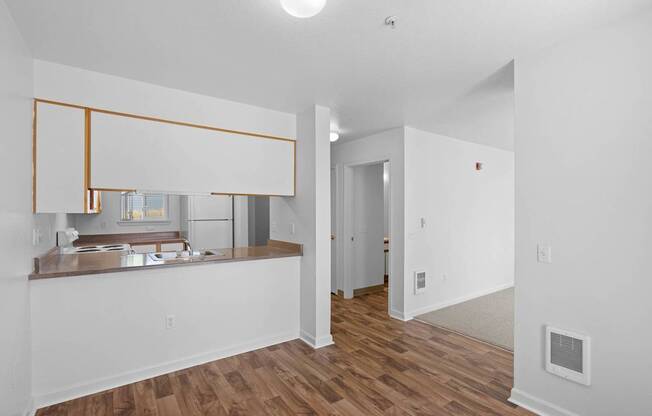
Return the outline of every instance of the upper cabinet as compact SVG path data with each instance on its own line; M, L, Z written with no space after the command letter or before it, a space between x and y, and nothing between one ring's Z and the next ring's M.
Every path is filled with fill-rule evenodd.
M81 108L36 101L34 106L33 179L33 212L50 213L83 213L96 212L99 208L99 194L88 190L85 172L87 163L86 144L86 111Z
M293 140L225 130L213 127L189 125L183 123L94 111L91 112L91 187L95 189L158 191L177 193L209 193L294 196L295 144Z
M127 191L131 190L188 194L231 194L295 196L296 142L290 139L191 124L180 121L170 121L46 101L35 100L34 112L34 212L91 213L99 211L101 191Z

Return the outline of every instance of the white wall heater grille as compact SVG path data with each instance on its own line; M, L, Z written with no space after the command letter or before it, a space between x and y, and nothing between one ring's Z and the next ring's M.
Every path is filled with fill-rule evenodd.
M546 370L551 373L569 380L586 385L590 385L590 338L587 336L548 326L546 329Z
M420 294L425 292L426 288L426 272L424 271L418 271L414 273L414 293L416 294Z

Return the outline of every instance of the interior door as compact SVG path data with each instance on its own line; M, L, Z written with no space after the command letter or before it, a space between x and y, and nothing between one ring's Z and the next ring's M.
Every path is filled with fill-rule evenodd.
M354 193L353 198L354 206L353 221L354 238L353 247L353 267L352 282L354 290L384 284L384 223L383 214L384 210L383 191L383 164L375 164L353 168L354 174Z
M337 286L337 262L336 243L337 217L336 209L337 205L336 201L337 193L337 184L336 179L337 177L335 168L331 168L331 175L330 179L331 183L331 293L337 294L338 287Z

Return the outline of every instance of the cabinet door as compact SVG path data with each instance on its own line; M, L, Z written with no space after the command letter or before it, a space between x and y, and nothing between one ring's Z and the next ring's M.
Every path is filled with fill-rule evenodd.
M295 143L291 140L269 138L212 129L91 111L91 187L97 189L160 191L173 193L200 194L218 193L225 194L252 194L294 196Z
M34 139L35 187L34 211L42 213L84 213L86 193L84 186L85 128L85 110L66 106L37 102L35 108L35 135Z

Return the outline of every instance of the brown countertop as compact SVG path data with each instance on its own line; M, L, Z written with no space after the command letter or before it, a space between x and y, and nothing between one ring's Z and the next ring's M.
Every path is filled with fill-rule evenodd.
M202 264L220 262L230 262L300 256L302 255L302 245L278 241L270 240L266 246L221 249L211 250L219 253L215 255L194 258L162 260L155 260L147 254L126 254L119 252L86 253L78 254L63 254L53 251L34 261L38 264L37 270L28 276L30 280L106 273L123 272L136 270Z

